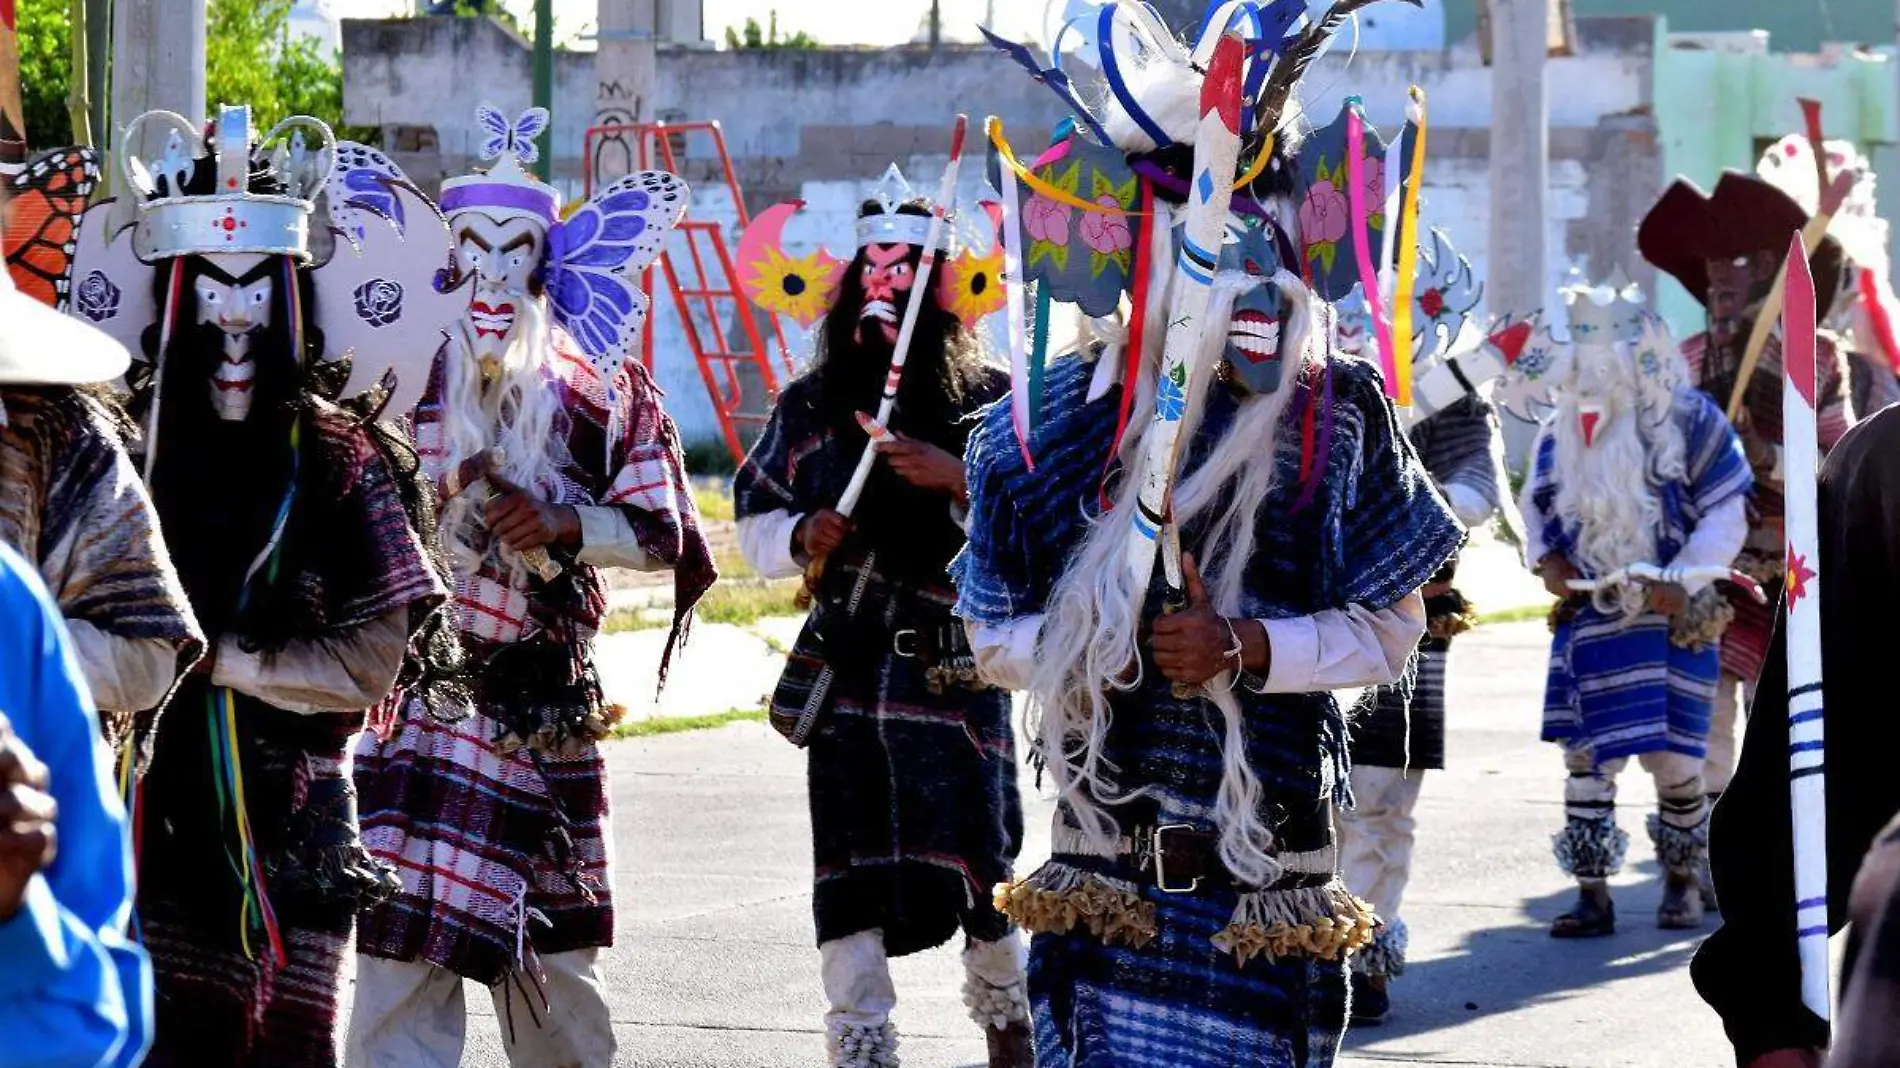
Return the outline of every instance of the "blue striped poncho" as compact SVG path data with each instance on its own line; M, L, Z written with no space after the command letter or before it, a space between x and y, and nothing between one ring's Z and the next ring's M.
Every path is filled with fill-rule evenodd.
M1346 892L1336 875L1329 806L1347 765L1343 719L1331 693L1258 695L1242 687L1247 758L1258 776L1286 875L1272 886L1246 893L1210 883L1193 894L1168 894L1116 878L1080 853L1070 816L1057 812L1056 857L1024 881L999 889L999 905L1034 935L1029 973L1039 1063L1044 1068L1197 1068L1323 1066L1331 1062L1345 1023L1345 951L1371 934L1369 911ZM1317 491L1306 507L1296 509L1305 425L1297 414L1320 398L1315 373L1288 387L1302 389L1274 443L1262 443L1262 461L1280 464L1280 479L1259 512L1255 555L1246 565L1242 612L1258 618L1290 618L1353 603L1382 609L1414 591L1457 549L1463 531L1437 496L1399 428L1371 364L1343 358L1333 362L1333 431ZM1089 403L1090 362L1070 358L1048 368L1042 417L1032 443L1037 469L1026 470L1005 404L988 410L966 456L972 509L968 547L953 567L964 619L995 624L1041 612L1091 523L1116 421L1117 390ZM1117 694L1104 756L1124 791L1146 790L1140 800L1108 810L1125 826L1175 822L1210 832L1222 768L1220 715L1203 699L1177 699L1151 663L1136 692ZM1185 464L1191 471L1231 426L1237 405L1224 387L1217 386ZM1200 545L1203 531L1190 524L1182 540L1191 551Z
M1672 644L1669 617L1651 611L1627 620L1587 605L1554 631L1546 694L1542 739L1571 747L1588 746L1599 762L1648 752L1671 751L1698 758L1705 755L1712 703L1719 671L1719 651L1714 645L1696 651ZM1686 544L1701 517L1736 496L1748 493L1754 481L1737 436L1721 410L1703 393L1680 388L1671 414L1686 443L1684 480L1659 487L1664 521L1657 538L1658 564L1666 566ZM1547 431L1537 441L1527 522L1537 525L1550 552L1561 552L1590 577L1573 553L1577 531L1564 525L1556 510L1558 483L1554 438Z

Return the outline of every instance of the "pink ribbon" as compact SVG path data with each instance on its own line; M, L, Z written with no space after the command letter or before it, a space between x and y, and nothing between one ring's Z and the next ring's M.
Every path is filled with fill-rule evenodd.
M1363 117L1357 105L1349 105L1347 112L1347 154L1351 237L1362 287L1370 314L1376 329L1381 365L1388 393L1397 388L1398 374L1391 326L1384 313L1378 275L1373 262L1369 237L1370 224L1364 192L1365 162L1365 134Z

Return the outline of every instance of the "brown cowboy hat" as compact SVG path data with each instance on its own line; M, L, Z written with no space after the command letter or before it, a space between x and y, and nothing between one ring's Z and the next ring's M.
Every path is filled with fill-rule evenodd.
M81 385L108 382L124 374L131 358L125 347L105 333L18 290L8 269L0 269L0 385Z
M1675 278L1705 307L1708 293L1707 261L1787 250L1792 236L1806 226L1810 215L1792 198L1765 180L1733 170L1724 172L1710 195L1685 178L1675 180L1640 223L1637 238L1640 252L1649 263ZM1831 236L1809 257L1818 293L1831 294L1839 292L1844 261L1843 249Z

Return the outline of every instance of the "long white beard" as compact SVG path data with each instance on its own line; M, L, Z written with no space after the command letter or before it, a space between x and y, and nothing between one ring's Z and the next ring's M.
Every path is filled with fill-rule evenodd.
M1566 528L1577 531L1573 562L1591 576L1599 576L1636 563L1657 563L1656 531L1663 517L1663 508L1651 472L1654 466L1633 406L1624 401L1614 404L1612 417L1597 431L1595 445L1584 445L1574 397L1560 398L1554 426L1557 472L1556 509ZM1595 600L1600 610L1633 615L1643 610L1644 592L1637 583L1597 592Z
M1142 480L1126 477L1111 512L1084 534L1071 565L1049 599L1025 716L1026 735L1040 740L1053 779L1083 832L1098 847L1107 846L1115 830L1108 810L1130 798L1105 759L1111 696L1134 683L1116 682L1137 659L1141 612L1147 596L1147 579L1132 577L1126 562L1129 523ZM1256 515L1275 482L1276 464L1271 461L1278 428L1307 353L1289 357L1281 390L1243 403L1233 425L1198 470L1176 487L1173 504L1177 522L1185 525L1199 516L1209 521L1198 561L1216 611L1239 616L1245 565L1253 555ZM1269 883L1280 869L1268 853L1274 838L1260 811L1261 786L1246 761L1242 712L1232 691L1213 686L1206 692L1221 714L1223 776L1212 817L1221 834L1220 853L1229 870L1251 884ZM1144 429L1124 443L1123 456L1139 471L1142 452L1151 445L1154 361L1147 362L1129 426ZM1190 403L1181 425L1182 442L1191 441L1200 422L1210 383L1204 378L1190 386ZM1227 341L1225 330L1208 330L1197 363L1210 367ZM1234 293L1217 289L1205 319L1225 323ZM1146 351L1160 352L1161 334L1152 334Z
M540 300L528 300L518 308L518 325L496 368L496 379L483 388L479 359L459 340L451 341L450 356L446 361L441 421L444 450L444 470L453 470L463 461L495 446L504 453L503 478L547 500L559 500L561 469L567 458L565 446L566 418L551 382L554 352L545 311ZM481 524L486 492L470 489L452 499L444 509L442 529L458 577L474 573L487 553L497 553L517 580L526 570L518 555L495 541L478 550L475 534Z

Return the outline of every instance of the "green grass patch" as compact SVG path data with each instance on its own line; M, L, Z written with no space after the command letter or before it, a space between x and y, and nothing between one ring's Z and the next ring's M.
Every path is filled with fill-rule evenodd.
M1478 625L1483 625L1540 621L1546 619L1550 609L1548 604L1531 604L1488 612L1479 613Z
M691 480L692 494L701 519L708 522L731 521L735 520L735 511L729 481L722 479L696 477Z
M644 738L683 732L712 729L738 722L765 722L768 714L762 709L732 709L722 713L694 716L656 718L622 723L614 728L612 737L616 739Z

